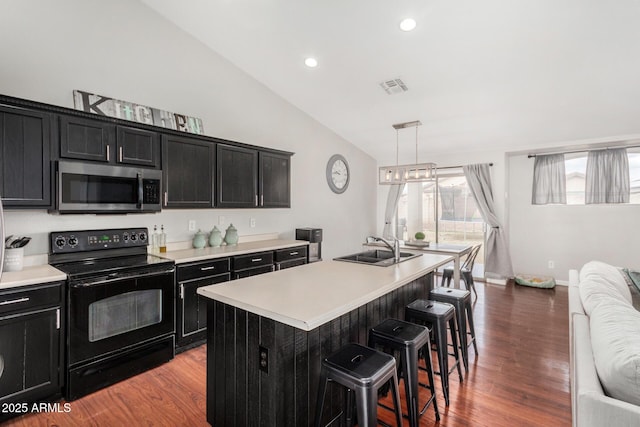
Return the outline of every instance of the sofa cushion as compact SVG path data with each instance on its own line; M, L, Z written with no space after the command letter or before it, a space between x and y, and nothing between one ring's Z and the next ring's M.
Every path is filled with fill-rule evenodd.
M640 313L630 305L617 303L614 299L610 299L606 302L600 303L593 308L589 318L593 355L598 376L606 393L610 396L640 406Z
M594 308L601 303L607 303L613 300L620 305L631 306L631 302L626 297L622 295L617 286L614 285L604 277L595 275L591 275L580 282L579 289L580 298L582 302L583 309L586 314L590 316Z
M598 278L608 283L617 289L622 297L623 296L631 305L632 299L628 284L620 268L600 261L592 261L585 264L580 271L579 275L581 284L580 285L581 287L583 281L594 278Z

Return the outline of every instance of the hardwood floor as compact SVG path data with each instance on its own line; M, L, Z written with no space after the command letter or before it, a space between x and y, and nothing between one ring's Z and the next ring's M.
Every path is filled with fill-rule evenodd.
M510 283L506 286L476 283L478 298L473 309L479 354L470 349L470 368L461 384L455 374L450 379L451 405L445 408L438 377L436 392L441 415L440 423L436 422L432 408L428 409L420 421L420 426L571 426L571 415L569 381L568 314L567 287L559 286L552 290L521 287ZM2 426L206 426L205 366L206 362L206 348L202 346L181 354L169 363L70 403L71 412L31 414L8 421ZM380 417L391 424L393 418L387 410L379 409Z

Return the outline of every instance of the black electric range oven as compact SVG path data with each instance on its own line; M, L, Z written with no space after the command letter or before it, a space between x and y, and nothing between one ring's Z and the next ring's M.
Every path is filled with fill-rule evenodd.
M147 254L148 229L143 228L59 232L50 233L50 245L49 264L67 274L66 307L66 340L65 399L72 400L159 365L173 358L175 353L175 266L173 261Z

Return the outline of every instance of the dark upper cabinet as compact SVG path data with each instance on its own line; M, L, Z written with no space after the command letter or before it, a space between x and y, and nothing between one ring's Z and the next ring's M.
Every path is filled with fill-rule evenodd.
M31 207L46 208L51 206L50 146L50 115L46 113L33 111L21 108L0 105L0 191L5 207Z
M272 207L283 208L290 207L290 155L280 154L240 147L218 144L217 153L217 191L216 206L223 208L237 208Z
M186 137L163 135L162 140L162 164L164 196L163 207L188 208L208 208L213 207L213 169L216 144L206 141Z
M158 133L151 131L125 126L118 126L102 121L70 116L60 116L60 157L82 160L97 161L105 163L146 166L156 168L160 167L160 143Z
M222 208L250 208L258 206L258 151L242 147L219 144L217 146L217 180L217 189L216 206Z
M285 208L290 207L290 156L266 152L260 152L259 157L259 188L260 196L259 205L262 207Z
M116 144L117 152L117 163L146 166L155 168L160 166L160 145L159 134L155 132L124 126L117 126L117 140Z
M104 122L77 117L69 116L60 116L60 156L66 158L96 161L108 163L114 161L115 145L115 126Z

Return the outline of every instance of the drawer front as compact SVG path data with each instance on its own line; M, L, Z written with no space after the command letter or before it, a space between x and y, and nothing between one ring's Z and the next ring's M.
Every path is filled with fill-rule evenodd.
M275 266L273 264L264 266L236 271L233 275L233 279L239 279L252 276L268 273L274 271Z
M248 268L252 268L262 266L269 266L273 264L273 252L269 251L270 252L262 252L239 256L235 256L233 259L233 267L234 271L243 270Z
M213 276L226 273L230 271L230 258L219 258L210 260L181 265L178 265L177 270L177 281L183 281L210 276Z
M50 306L56 306L60 305L61 299L61 283L57 283L52 285L45 285L29 286L3 291L0 295L0 315L20 311L30 310L34 308Z
M300 259L295 259L281 262L277 263L277 270L281 270L283 269L295 267L307 264L307 262L306 258L298 258Z
M301 258L307 258L307 245L303 246L277 250L275 253L275 258L276 262L286 261Z

